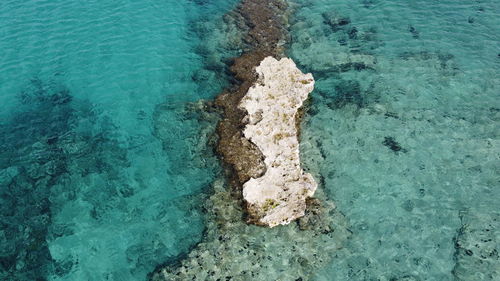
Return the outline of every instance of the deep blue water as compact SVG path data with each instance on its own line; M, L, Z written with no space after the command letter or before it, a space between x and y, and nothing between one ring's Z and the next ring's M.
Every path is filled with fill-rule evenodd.
M201 240L205 224L203 205L215 179L221 176L219 164L209 145L216 120L197 110L199 100L212 98L228 84L225 60L242 51L238 32L224 21L223 15L234 7L236 0L187 1L159 0L138 1L8 0L0 2L0 247L0 280L143 280L159 264L177 260ZM317 82L308 116L304 117L301 145L304 165L325 184L321 187L347 219L352 236L328 264L313 274L312 280L494 280L498 277L499 227L500 105L500 5L493 0L471 1L294 0L295 13L290 19L291 40L287 52L303 71L312 72ZM467 244L472 255L457 246L457 241Z

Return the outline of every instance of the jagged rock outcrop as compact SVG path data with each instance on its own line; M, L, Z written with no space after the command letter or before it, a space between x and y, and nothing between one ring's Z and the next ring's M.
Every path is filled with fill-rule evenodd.
M299 109L314 87L314 80L311 74L303 74L291 59L285 58L278 61L272 57L266 57L256 69L258 80L241 100L239 106L247 112L245 119L247 123L243 132L245 137L257 146L264 156L266 171L262 176L250 178L243 186L243 198L246 204L249 221L259 224L272 227L281 224L286 224L304 215L306 207L306 199L314 194L317 184L309 173L304 173L300 165L298 133L295 120Z

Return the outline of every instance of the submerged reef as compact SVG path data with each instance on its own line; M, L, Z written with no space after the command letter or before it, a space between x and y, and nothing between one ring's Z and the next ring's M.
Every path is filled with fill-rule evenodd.
M284 227L266 228L247 224L241 219L243 210L239 201L234 199L230 189L224 185L224 180L217 180L213 185L214 192L203 206L207 211L207 227L203 241L196 246L185 258L160 267L150 276L152 281L221 280L243 281L248 280L311 280L318 270L327 264L342 246L350 233L347 229L345 220L342 214L336 210L334 205L326 200L321 190L316 191L317 197L323 200L309 199L309 206L304 217L300 218L297 222Z
M460 212L461 227L458 229L456 237L454 238L455 250L454 258L456 262L452 272L453 276L458 280L500 280L500 256L499 252L500 222L500 214L495 212L488 214L481 214L472 210L465 210Z
M266 57L256 69L259 79L243 98L239 106L248 113L246 117L247 124L244 130L244 136L256 144L265 157L266 172L260 178L252 178L243 185L243 197L246 203L249 220L258 224L272 227L281 224L288 224L293 220L304 215L306 207L306 198L313 195L318 186L311 175L303 172L300 166L298 134L295 121L299 109L314 87L314 80L311 74L303 74L291 59L284 58L279 61L271 57Z
M61 271L61 264L55 263L51 255L47 241L51 233L50 227L53 217L50 197L52 188L60 179L61 175L66 172L69 156L60 145L70 138L69 132L74 124L74 111L71 104L72 96L66 87L57 83L46 83L36 78L31 80L27 87L18 96L20 103L16 112L9 118L0 123L0 280L43 280L49 271Z
M421 36L437 27L432 21L416 26L422 39L412 40L405 23L397 25L402 14L412 15L414 6L394 10L399 15L387 22L379 21L386 13L386 7L367 10L354 9L351 1L338 2L299 0L301 5L291 23L292 42L288 54L305 71L312 73L316 81L311 104L303 121L301 133L301 161L324 187L317 190L326 193L336 200L337 208L349 218L349 228L353 233L329 264L320 270L313 280L498 280L498 213L495 209L499 197L495 173L498 160L498 136L493 126L499 119L497 107L492 107L498 88L494 73L481 58L483 52L461 47L454 49L430 44ZM349 65L338 67L336 58L357 56L371 57L376 64L364 63L365 68ZM335 26L333 33L332 19L350 18L349 23ZM463 46L460 39L449 36L455 46ZM469 209L458 217L458 210ZM431 10L435 7L422 7L422 11Z
M221 117L216 130L218 137L216 150L224 165L227 182L221 179L214 182L212 194L203 206L206 211L206 229L202 241L187 255L159 266L149 277L153 281L176 280L311 280L319 269L330 261L350 235L344 216L317 186L311 175L304 172L300 166L298 140L302 104L314 87L314 80L310 74L303 74L290 59L283 58L283 46L287 39L286 29L288 11L286 1L274 0L243 0L236 9L225 16L226 22L231 23L237 22L245 45L243 53L231 62L230 70L233 75L233 86L223 91L215 100L215 107L221 111ZM258 190L260 185L272 181L278 192L268 195ZM273 226L281 223L290 223L285 227L264 228L253 224ZM268 99L255 102L261 94L267 94ZM258 130L266 129L259 139ZM315 198L310 197L315 192Z
M80 183L81 179L96 173L106 174L107 178L101 182L109 184L116 180L120 170L128 165L125 152L116 142L111 140L111 133L105 132L94 134L85 130L86 125L100 122L88 103L74 100L71 90L56 79L44 80L34 77L18 96L19 105L11 115L0 124L0 203L0 280L51 280L78 269L83 260L80 256L69 257L56 250L59 241L68 241L78 231L76 226L66 221L62 210L83 198L92 208L88 215L97 221L103 212L109 208L112 195L118 192L113 189L100 186L97 192Z
M243 184L251 178L257 178L263 175L266 169L262 152L251 142L243 136L242 129L245 125L244 121L245 111L238 106L242 97L247 93L250 88L257 80L255 69L265 57L271 56L279 58L283 54L280 46L284 44L284 14L286 10L286 3L282 1L273 1L259 0L255 1L245 0L240 3L234 13L228 14L242 20L242 29L247 32L242 35L247 47L247 51L233 61L230 69L236 80L235 86L222 92L216 99L216 106L223 111L223 117L217 127L218 140L217 151L226 165L232 186L240 188Z

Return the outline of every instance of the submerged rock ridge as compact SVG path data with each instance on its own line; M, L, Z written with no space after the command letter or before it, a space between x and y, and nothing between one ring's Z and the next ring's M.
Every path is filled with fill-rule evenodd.
M207 212L207 226L203 240L186 255L158 267L150 276L150 281L183 281L188 280L205 281L228 280L237 281L260 280L314 280L314 276L317 271L328 263L343 245L345 241L350 235L345 218L325 196L321 189L316 192L315 199L311 198L305 216L298 219L298 223L292 223L285 227L266 228L247 224L240 218L243 212L241 204L234 197L224 180L215 180L212 187L213 193L203 205Z
M242 0L236 9L226 15L228 24L237 22L245 45L240 56L233 59L230 68L234 78L233 85L222 92L215 100L215 105L221 114L217 129L218 140L216 150L224 166L226 175L213 183L212 194L202 207L206 212L206 228L202 240L189 252L157 267L149 276L151 281L218 280L312 280L317 271L329 262L350 235L345 218L321 190L316 190L314 198L310 197L316 188L316 184L310 175L303 172L299 164L298 146L299 122L302 114L301 105L314 86L313 76L299 72L292 60L283 58L283 47L286 40L287 12L287 2L283 0ZM253 137L252 129L261 126L271 128L268 118L275 112L288 114L280 125L273 128L278 145L272 143L270 147L274 154L270 153L264 143ZM277 185L275 195L266 197L261 192L249 193L244 199L244 190L252 191L252 182L258 182L266 179ZM268 87L275 90L276 99L253 105L252 99L263 93L271 93L262 87ZM276 168L272 164L281 157L295 158ZM254 224L274 226L278 223L288 222L296 218L296 223L291 223L285 227L259 227ZM321 184L322 178L318 171L312 171ZM293 192L300 189L307 191L303 194ZM280 176L276 182L269 176ZM293 198L287 201L295 204L285 204L287 197ZM251 194L256 195L257 199L252 201ZM264 105L273 109L264 111ZM279 220L278 211L284 214ZM264 205L257 203L263 198ZM298 211L293 213L294 205ZM321 156L314 160L321 161Z
M500 256L499 252L500 228L500 213L496 212L482 213L472 209L468 209L459 211L459 215L461 222L461 226L457 231L457 233L453 240L455 247L454 259L456 263L452 271L453 277L460 281L464 280L500 280Z
M256 178L262 176L266 170L262 153L255 145L243 136L242 128L246 125L243 120L246 114L244 110L238 106L241 99L256 82L258 76L255 69L265 57L272 56L276 58L282 57L285 34L285 16L287 5L283 0L243 0L231 15L241 20L241 29L245 31L242 37L247 46L241 55L233 60L230 70L236 80L234 86L222 92L216 99L215 105L224 112L222 118L217 127L217 133L219 140L217 147L217 151L227 168L231 184L235 189L239 190L243 184L251 178ZM237 196L241 197L241 193L235 192Z
M239 18L243 20L246 31L243 37L247 47L241 55L234 59L230 69L236 80L233 87L226 90L216 98L216 105L224 112L217 128L219 139L217 151L226 168L229 181L234 190L235 200L239 199L245 208L246 222L266 226L274 226L278 224L285 224L303 215L305 207L305 198L313 194L316 186L312 177L301 173L298 154L297 128L292 123L298 124L301 115L296 113L304 101L297 96L297 101L283 99L282 109L273 107L273 114L287 113L289 119L282 117L283 122L282 126L290 128L277 135L277 144L290 145L289 140L295 138L294 145L289 147L291 154L284 153L285 146L275 145L271 150L280 149L273 153L263 154L263 148L270 148L262 142L260 148L256 142L257 136L250 136L249 119L256 119L250 115L260 114L259 112L247 113L248 109L242 104L242 100L257 89L259 83L272 76L268 73L265 78L258 70L262 61L269 62L273 61L282 66L272 70L283 69L283 77L273 76L281 82L268 82L269 85L279 84L272 91L281 91L279 97L286 97L285 91L293 89L310 89L305 96L312 90L314 83L300 83L312 78L299 78L292 84L291 76L303 75L289 58L279 62L276 60L284 57L284 46L287 39L286 33L287 19L287 3L281 0L243 0L235 11ZM288 167L272 167L281 161L275 157L286 154L296 163ZM280 173L282 178L267 187L262 187L267 182L276 181ZM263 192L261 199L256 198L257 191ZM302 195L297 194L298 186L302 186ZM298 184L300 177L305 177L304 183ZM242 191L246 183L246 199ZM291 185L291 178L297 178L295 183ZM285 217L285 212L292 212ZM277 124L267 124L272 127ZM269 190L274 190L272 196ZM297 172L290 172L296 168ZM246 127L249 131L244 133ZM287 76L287 80L282 79Z
M243 186L243 197L245 201L250 222L271 227L282 224L287 224L305 214L306 204L306 199L314 194L317 184L311 175L303 171L300 165L298 133L295 120L299 109L314 87L314 80L311 74L303 74L291 59L285 58L277 60L272 57L266 57L256 69L258 80L241 100L239 106L247 112L245 119L247 123L243 131L245 137L257 146L264 156L264 162L267 169L262 176L249 179Z

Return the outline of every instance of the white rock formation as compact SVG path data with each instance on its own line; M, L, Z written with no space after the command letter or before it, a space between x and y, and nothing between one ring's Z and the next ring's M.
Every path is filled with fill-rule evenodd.
M304 215L306 206L306 198L312 196L317 188L317 184L311 175L303 171L300 165L298 134L295 121L298 110L314 87L314 80L311 74L303 74L291 59L284 58L279 61L271 57L266 57L255 70L259 76L258 80L242 99L239 106L247 112L248 123L244 130L245 137L251 140L263 153L267 170L265 174L258 178L252 178L243 185L243 197L247 204L247 210L252 220L259 224L271 227L281 224L286 224Z

